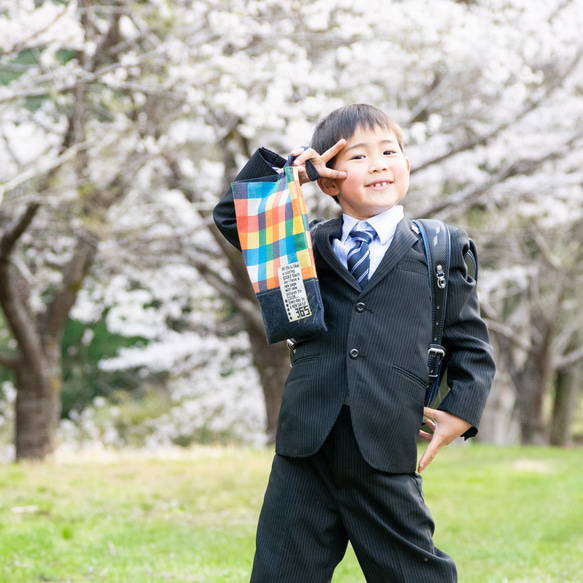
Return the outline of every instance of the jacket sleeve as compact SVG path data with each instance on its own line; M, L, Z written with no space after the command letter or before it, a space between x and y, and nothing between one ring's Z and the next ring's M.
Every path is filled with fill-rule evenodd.
M235 181L257 178L276 175L278 168L283 168L286 159L265 148L259 148L252 156L236 177ZM219 230L228 241L237 248L241 249L237 228L235 208L234 203L232 189L229 189L214 208L213 213L213 218Z
M473 253L477 268L477 257L473 243L463 229L451 228L451 255L443 345L446 351L448 361L447 372L447 382L451 389L438 408L458 416L473 426L463 435L466 439L476 435L495 372L493 352L485 322L481 318L475 278L469 275L464 258L468 252Z

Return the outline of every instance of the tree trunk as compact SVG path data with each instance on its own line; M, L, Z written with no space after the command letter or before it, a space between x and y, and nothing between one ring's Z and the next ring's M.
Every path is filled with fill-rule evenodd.
M532 377L528 379L530 397L525 404L524 414L522 415L521 436L522 445L548 445L548 440L546 435L545 426L543 404L547 386L548 372L538 362L534 367L535 373Z
M556 376L555 385L556 390L555 395L550 438L550 444L554 446L567 446L572 444L572 424L577 402L577 398L581 387L582 373L580 365L575 365L574 367L558 372Z
M523 445L548 445L548 438L544 416L544 398L553 375L552 364L552 353L551 349L553 334L553 320L546 321L543 315L537 312L534 313L537 321L533 328L537 329L541 338L540 342L530 353L521 377L519 399L521 426L521 441Z
M45 363L36 363L32 365L20 359L16 369L16 425L15 430L16 460L30 459L35 460L41 460L54 451L56 445L57 431L60 415L60 379L53 377Z
M253 365L258 372L264 397L266 414L266 438L269 445L275 441L279 413L286 379L289 372L289 350L285 342L267 345L260 309L253 291L241 253L227 242L212 221L209 220L210 211L199 210L200 216L206 220L209 231L224 254L232 278L231 282L224 279L207 263L191 258L191 264L196 267L201 275L225 300L229 302L241 313L250 342ZM236 123L227 135L219 139L224 161L224 176L221 192L227 192L237 172L237 154L240 150L248 159L251 155L247 140L240 134ZM167 159L171 174L170 187L181 190L188 201L193 202L201 200L201 196L193 187L191 181L185 178L176 159ZM222 135L224 123L218 125L218 133Z
M267 443L274 443L275 439L280 408L286 379L289 372L289 350L285 342L268 345L265 338L265 332L256 330L250 331L248 328L254 365L259 374L265 400L266 420L266 431Z
M499 367L480 424L480 428L477 438L481 443L493 444L499 446L507 446L519 444L521 427L519 421L516 403L517 399L516 388L509 376L503 368Z

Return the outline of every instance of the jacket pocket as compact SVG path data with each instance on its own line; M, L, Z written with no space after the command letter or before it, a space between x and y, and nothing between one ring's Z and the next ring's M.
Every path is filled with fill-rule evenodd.
M320 352L315 352L313 351L315 347L310 345L303 342L299 342L294 349L290 351L290 366L294 366L301 363L308 363L320 359Z
M298 357L292 355L290 359L291 363L291 366L295 366L298 364L311 362L319 359L319 354L314 354L310 355L306 355Z
M393 370L397 373L417 383L421 387L425 390L428 385L428 379L423 379L411 372L396 365L393 365Z

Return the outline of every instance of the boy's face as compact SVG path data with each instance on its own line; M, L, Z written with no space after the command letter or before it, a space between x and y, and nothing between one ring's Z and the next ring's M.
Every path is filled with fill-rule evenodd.
M344 213L364 221L393 207L406 195L409 184L410 165L400 148L395 135L387 129L379 127L373 130L359 127L337 156L334 166L335 170L345 171L348 176L344 179L321 178L318 182L322 191L331 196L336 196Z

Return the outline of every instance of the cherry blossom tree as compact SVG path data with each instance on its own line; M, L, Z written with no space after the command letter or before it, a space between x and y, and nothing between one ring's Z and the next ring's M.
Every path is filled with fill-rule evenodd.
M0 304L17 345L15 353L0 355L0 363L17 372L17 457L42 457L54 448L60 376L59 349L62 327L80 295L93 289L86 275L118 273L143 291L157 278L127 277L134 265L151 274L170 265L196 270L213 299L217 334L224 339L244 332L265 400L268 441L274 437L282 391L289 364L285 344L267 347L261 319L240 255L217 234L209 214L253 149L263 145L283 154L308 141L316 121L335 107L350 102L371 102L386 110L404 127L413 176L405 205L408 216L437 217L466 227L480 247L480 294L498 354L499 373L481 435L492 441L508 441L514 430L524 442L565 441L556 428L570 424L563 403L574 403L578 368L582 360L579 230L582 209L583 45L579 37L583 18L581 0L478 0L464 3L451 0L333 0L278 2L271 0L156 0L148 3L119 0L44 2L5 0L0 19L0 143L1 175ZM338 212L312 186L304 189L311 217ZM191 218L186 226L174 218L157 225L146 217L154 206L160 214L165 206ZM557 396L553 429L543 403L552 393ZM164 274L180 282L180 269Z
M3 354L0 362L16 374L16 458L42 458L55 449L60 406L62 331L87 274L96 257L99 242L108 235L108 210L127 195L134 175L150 158L145 139L131 118L133 106L114 94L115 78L122 65L127 68L128 48L121 31L122 17L130 12L124 2L97 4L82 0L65 4L22 2L8 3L0 18L3 70L14 75L1 89L3 177L0 248L0 305L17 346L14 355ZM128 57L133 65L140 59Z
M410 216L433 216L466 226L482 251L482 286L490 291L503 270L525 265L525 257L514 249L524 249L534 274L547 274L549 253L563 257L561 266L555 262L553 282L559 273L565 288L558 297L536 276L537 293L524 296L520 306L530 314L527 367L518 375L507 346L524 344L505 320L510 316L504 294L491 304L485 296L485 309L499 353L500 375L491 401L496 421L490 432L510 435L513 424L518 423L522 442L540 442L548 439L548 424L543 405L558 372L577 365L582 356L575 334L564 327L566 305L572 322L573 301L565 303L561 298L579 297L576 275L579 264L565 240L576 234L581 212L582 101L580 95L583 50L578 31L581 24L581 3L574 0L554 3L520 0L492 0L472 2L426 1L354 3L350 2L318 2L275 5L268 3L209 4L197 30L205 37L203 55L217 64L210 73L202 62L184 60L175 71L180 79L205 79L213 89L203 102L205 120L210 120L222 152L224 178L231 179L237 163L261 143L283 153L307 140L306 128L337 104L362 101L376 103L388 111L405 127L407 150L413 169L412 188L405 205ZM184 42L189 56L201 54L190 41L201 36L193 33ZM331 212L312 197L309 201L311 212ZM560 226L566 237L555 238L547 225ZM541 248L525 244L533 229ZM503 232L507 244L499 246ZM507 396L498 400L499 390ZM542 321L550 323L541 331Z

